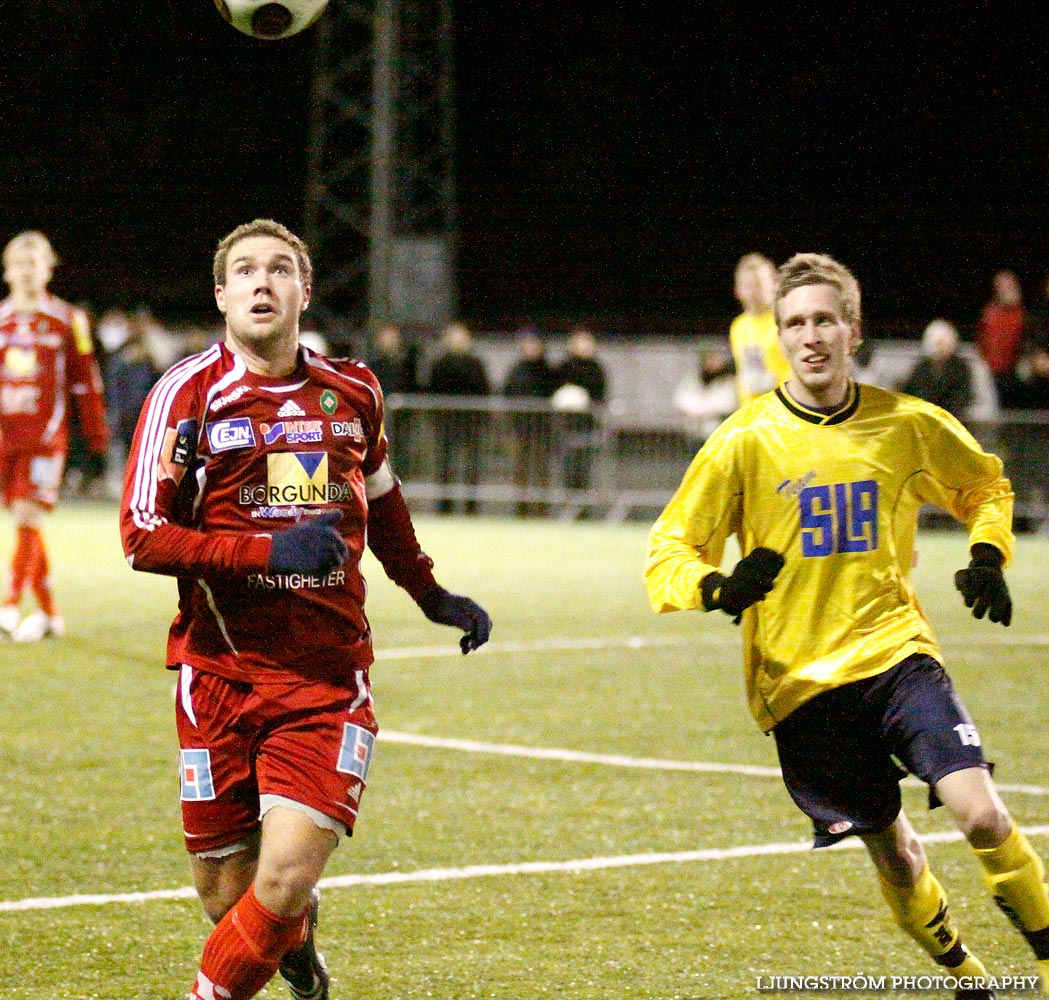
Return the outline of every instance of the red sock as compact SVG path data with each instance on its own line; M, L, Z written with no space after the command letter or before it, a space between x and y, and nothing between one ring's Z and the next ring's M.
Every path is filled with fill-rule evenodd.
M19 525L16 530L16 542L11 565L11 575L6 603L13 605L19 604L28 579L30 579L31 565L35 558L35 541L39 536L39 530L25 525Z
M258 902L252 885L215 928L204 945L200 971L188 1000L250 1000L266 985L276 972L283 954L303 941L307 930L306 911L294 918L281 918Z
M33 557L30 563L29 572L29 578L33 591L41 610L50 617L57 613L49 581L49 563L42 533L38 529L35 533L35 540L33 544Z

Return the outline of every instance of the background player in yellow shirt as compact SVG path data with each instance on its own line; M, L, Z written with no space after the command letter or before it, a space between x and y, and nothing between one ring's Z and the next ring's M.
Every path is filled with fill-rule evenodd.
M780 347L773 307L777 277L774 263L761 253L748 253L739 260L734 273L734 293L743 310L730 325L729 339L736 370L736 382L739 405L744 405L757 395L774 389L790 376L790 367Z
M956 584L974 615L1009 625L1013 608L1001 570L1012 558L1012 491L998 458L985 452L954 417L929 403L850 380L850 358L860 339L860 288L851 272L823 254L798 254L780 268L775 309L781 343L792 372L785 384L737 411L706 441L650 535L646 583L654 610L721 609L741 622L749 705L761 728L774 734L786 785L796 804L813 820L817 848L855 834L865 843L896 921L956 977L983 977L984 965L963 946L943 893L901 804L898 761L930 786L930 803L945 804L977 856L995 899L1036 952L1044 988L1049 977L1049 905L1042 863L1009 814L993 785L975 725L943 670L941 653L909 580L918 510L923 503L938 504L968 526L971 563L956 574ZM719 572L725 541L736 534L743 557L728 576ZM962 988L957 997L992 998L989 988Z

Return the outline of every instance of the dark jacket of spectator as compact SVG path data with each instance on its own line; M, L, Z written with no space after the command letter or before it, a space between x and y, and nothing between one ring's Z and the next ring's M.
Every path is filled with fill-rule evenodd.
M953 325L941 318L929 323L923 335L923 354L901 386L901 391L936 404L962 420L974 400L973 375L969 361L958 353L958 334Z

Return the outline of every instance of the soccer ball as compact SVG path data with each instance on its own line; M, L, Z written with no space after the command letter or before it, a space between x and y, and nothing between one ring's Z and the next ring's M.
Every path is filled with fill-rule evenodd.
M215 0L215 4L223 18L236 29L257 39L272 40L287 38L300 32L313 24L326 8L329 0L281 0L275 3L264 0Z

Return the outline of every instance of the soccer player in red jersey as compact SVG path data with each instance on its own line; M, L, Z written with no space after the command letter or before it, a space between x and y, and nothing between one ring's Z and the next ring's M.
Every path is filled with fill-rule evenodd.
M46 235L30 230L11 238L3 252L4 278L10 293L0 304L0 474L5 505L11 510L16 526L16 540L8 589L0 613L0 636L29 642L61 634L64 628L49 582L49 563L42 532L43 518L57 502L68 446L70 401L76 406L91 453L104 457L109 443L101 379L85 314L47 291L57 259ZM20 606L26 589L31 590L40 608L23 619Z
M279 970L298 1000L328 998L328 973L312 941L317 912L316 883L341 837L351 835L377 732L369 683L372 650L360 561L366 542L389 576L407 591L431 621L461 628L464 654L487 641L492 623L479 604L440 588L420 546L387 453L381 388L370 370L359 362L327 359L298 345L299 319L309 302L313 269L304 242L279 223L261 218L234 230L220 242L214 260L215 299L226 320L225 342L176 364L160 378L143 408L127 466L121 514L123 548L133 569L177 576L180 608L169 632L167 664L179 672L176 718L181 752L181 798L186 842L198 895L216 926L207 940L190 1000L248 1000Z

